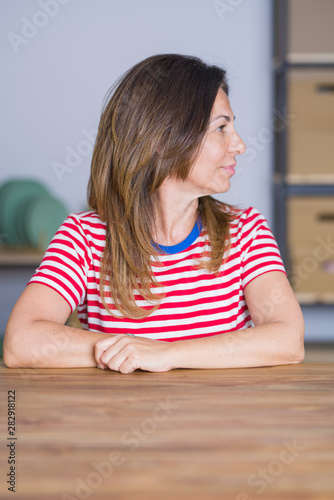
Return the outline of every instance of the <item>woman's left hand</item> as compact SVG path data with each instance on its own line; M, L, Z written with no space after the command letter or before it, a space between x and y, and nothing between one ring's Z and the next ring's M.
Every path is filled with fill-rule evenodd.
M125 374L130 373L138 369L153 372L164 372L172 369L171 360L171 343L138 336L133 337L123 334L118 335L111 335L109 338L98 341L95 345L95 358L98 366L103 369L108 368Z

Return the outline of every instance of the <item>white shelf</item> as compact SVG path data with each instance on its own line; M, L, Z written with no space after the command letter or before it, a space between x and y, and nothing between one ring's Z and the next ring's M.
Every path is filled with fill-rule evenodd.
M334 53L330 52L326 53L290 53L286 54L285 59L287 63L294 64L334 64Z
M287 173L284 180L287 184L298 185L334 185L334 174L303 174Z

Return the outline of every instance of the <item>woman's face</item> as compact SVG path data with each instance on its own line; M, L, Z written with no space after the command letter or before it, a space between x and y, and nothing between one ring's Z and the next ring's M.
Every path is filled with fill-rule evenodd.
M245 144L236 131L234 127L234 116L227 96L223 90L219 89L212 111L208 130L205 136L199 153L191 169L189 176L185 182L187 186L197 197L226 192L230 189L230 179L235 174L236 160L236 156L244 153L246 148Z

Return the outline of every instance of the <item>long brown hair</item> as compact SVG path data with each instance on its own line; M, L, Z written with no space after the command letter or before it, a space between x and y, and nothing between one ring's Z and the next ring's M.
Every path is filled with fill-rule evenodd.
M115 85L108 93L101 118L93 155L88 191L89 204L106 224L106 242L101 264L100 291L103 304L110 314L116 315L107 303L107 298L112 297L116 309L123 315L130 318L144 318L158 308L162 295L158 293L159 287L151 267L152 258L157 260L158 250L153 247L154 209L154 197L166 178L172 176L186 180L208 127L211 112L219 87L228 93L228 88L225 71L217 66L206 64L198 58L174 54L163 54L150 57L132 67ZM203 225L208 234L211 247L210 260L198 264L212 272L218 272L229 238L230 223L232 218L230 207L209 196L199 198L198 211ZM135 303L134 292L141 295L151 306L141 308Z

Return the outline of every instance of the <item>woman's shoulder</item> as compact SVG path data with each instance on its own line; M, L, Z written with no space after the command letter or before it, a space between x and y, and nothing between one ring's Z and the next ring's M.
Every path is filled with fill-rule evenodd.
M64 223L71 223L84 229L95 228L106 229L106 223L102 221L97 212L93 211L84 211L82 212L74 213L70 213Z
M84 241L88 244L91 244L95 241L101 241L105 239L106 227L106 223L102 221L97 212L93 211L83 211L85 212L70 213L57 232L57 235L65 233L70 239L80 239Z
M241 207L234 205L228 205L226 204L221 207L222 211L230 215L232 221L238 223L239 221L243 221L254 218L259 216L263 217L263 215L256 208L252 206L246 207Z
M264 225L266 226L268 225L267 221L265 217L259 210L251 206L246 208L231 207L230 212L232 220L231 226L239 232L239 231L248 233L250 231Z

